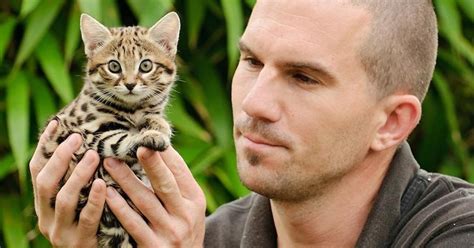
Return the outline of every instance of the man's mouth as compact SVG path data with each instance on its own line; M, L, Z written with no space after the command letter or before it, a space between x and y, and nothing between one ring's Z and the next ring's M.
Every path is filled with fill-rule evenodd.
M256 144L263 145L271 146L275 147L282 146L277 143L278 142L271 141L257 134L251 133L242 133L241 135L246 139Z

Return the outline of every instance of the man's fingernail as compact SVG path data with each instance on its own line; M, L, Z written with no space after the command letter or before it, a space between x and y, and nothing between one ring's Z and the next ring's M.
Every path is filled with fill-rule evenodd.
M67 142L70 146L75 147L80 143L80 138L79 134L73 134L68 137Z
M94 162L94 157L91 150L90 150L86 152L83 158L84 162L85 165L89 165L92 164L93 160Z
M144 150L141 153L141 157L142 159L146 159L150 158L153 154L153 151L149 149L144 147L140 147L139 149Z
M58 124L57 121L53 120L54 121L50 121L47 126L46 130L50 133L53 133Z
M115 168L121 165L121 162L118 160L114 158L109 158L106 160L106 164L111 168Z
M116 193L116 191L111 187L107 187L107 196L111 198L114 197L115 197Z

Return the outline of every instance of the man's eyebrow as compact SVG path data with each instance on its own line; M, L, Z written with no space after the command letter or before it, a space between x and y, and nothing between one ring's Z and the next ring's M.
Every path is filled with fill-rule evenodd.
M240 51L247 54L251 55L251 56L255 57L255 53L253 52L252 51L242 40L239 40L238 46Z
M301 70L307 70L321 75L325 77L332 82L333 82L337 81L334 75L328 68L323 65L319 63L311 62L289 62L282 64L287 68Z

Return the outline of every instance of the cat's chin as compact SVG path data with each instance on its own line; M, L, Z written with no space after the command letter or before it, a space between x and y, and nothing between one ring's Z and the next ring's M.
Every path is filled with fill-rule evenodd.
M143 103L143 96L138 94L134 94L133 93L129 94L124 94L119 96L118 99L121 99L119 100L127 105L131 106L135 106L139 105Z

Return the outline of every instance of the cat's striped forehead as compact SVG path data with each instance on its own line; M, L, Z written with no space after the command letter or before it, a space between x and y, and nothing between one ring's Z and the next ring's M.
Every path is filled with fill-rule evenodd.
M130 26L126 27L122 27L110 28L110 31L113 37L119 38L130 37L137 37L141 38L145 36L147 32L147 29L143 27L137 26Z
M125 27L109 28L112 40L107 43L103 49L92 58L94 60L98 63L102 63L112 55L123 63L132 65L139 62L142 58L147 57L155 60L163 64L166 64L173 68L173 61L165 53L162 46L151 40L148 34L148 29L140 26L131 26Z

